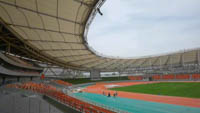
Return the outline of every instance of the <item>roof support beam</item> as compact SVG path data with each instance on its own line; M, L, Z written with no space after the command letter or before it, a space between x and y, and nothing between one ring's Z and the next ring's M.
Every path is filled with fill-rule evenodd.
M158 58L153 62L152 61L152 65L150 66L154 66L155 63L158 62L159 58L160 60L160 57L156 57Z
M72 42L60 41L46 40L35 40L29 39L25 39L25 41L39 42L49 42L58 43L62 43L71 44L69 43L76 44L84 44L80 42Z
M139 65L143 65L150 59L147 58Z
M53 57L57 59L61 58L65 58L72 57L80 56L93 55L90 53L88 54L84 54L72 55L65 56Z
M131 63L127 65L124 69L128 68L133 64L137 63L139 60L138 59L132 62L129 62Z
M44 49L39 51L65 51L74 50L72 51L81 50L87 50L85 49Z
M109 64L105 65L100 69L106 69L106 67L109 67L115 64L117 63L115 62L119 61L115 59Z
M36 27L26 26L14 24L7 23L7 25L9 25L21 27L25 28L38 30L47 31L59 33L67 34L77 36L82 36L82 34L75 34L67 32L63 32L49 29L38 28Z
M124 68L124 66L127 66L128 62L131 62L131 59L128 60L124 62L123 63L123 64L120 63L118 67L121 68L125 69ZM120 66L120 64L121 64L121 65ZM116 69L116 66L115 67Z
M100 59L102 58L89 62L79 65L80 66L82 66L90 64L96 62L103 59Z
M104 61L105 63L105 58L104 60L100 59L102 60L96 63L92 63L94 64L88 67L91 68L92 68L98 65L103 63ZM89 63L88 65L90 65ZM103 62L102 63L102 61L103 61Z
M4 25L0 24L0 32L4 31L3 30L3 26Z
M79 0L74 0L74 1L84 5L88 7L92 7L92 5L91 5Z
M105 67L107 67L107 65L111 64L116 60L112 59L108 62L106 62L100 65L94 67L96 68L103 69Z
M184 66L184 52L180 54L180 62L181 66Z
M79 60L75 60L67 62L68 63L77 62L86 60L90 60L96 58L96 56L92 56L92 57L80 59Z
M113 68L115 69L116 68L120 69L123 65L124 67L124 63L128 61L122 61L126 59L121 59L121 63L119 60L119 63L114 65Z
M104 65L108 63L108 59L105 59L105 61L98 64L94 66L91 67L93 68L98 68L98 66ZM114 59L109 59L109 62L113 60Z
M170 60L171 58L169 54L167 57L168 57L165 63L163 64L166 65L170 62Z

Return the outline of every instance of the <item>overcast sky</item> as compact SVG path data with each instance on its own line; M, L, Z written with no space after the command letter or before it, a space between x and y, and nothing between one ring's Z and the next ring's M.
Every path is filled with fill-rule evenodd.
M88 37L88 44L92 47L97 51L106 55L112 56L129 57L137 57L150 55L154 55L166 53L173 52L181 50L195 48L200 47L200 0L106 0L105 4L100 8L104 16L97 15L91 25L89 30Z

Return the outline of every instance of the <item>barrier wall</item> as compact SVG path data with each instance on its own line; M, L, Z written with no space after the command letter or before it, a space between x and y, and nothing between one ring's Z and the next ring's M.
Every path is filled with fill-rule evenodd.
M190 75L176 75L176 79L190 79Z
M160 80L161 78L161 76L159 75L156 75L152 76L152 79L155 80Z
M197 80L200 79L200 74L193 74L192 77L193 80Z
M142 80L144 78L141 76L128 76L128 79L131 80Z
M164 75L163 74L162 79L168 79L166 80L171 79L175 79L175 75Z

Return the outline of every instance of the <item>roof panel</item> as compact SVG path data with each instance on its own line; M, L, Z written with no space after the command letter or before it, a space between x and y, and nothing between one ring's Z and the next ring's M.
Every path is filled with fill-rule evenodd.
M38 11L43 13L56 16L57 14L57 0L48 0L48 4L46 0L37 0Z
M26 16L28 23L30 27L44 29L43 22L43 21L38 14L30 12L30 11L25 10L21 9L22 12L23 10L23 12Z
M12 1L16 1L16 5L24 8L30 9L36 11L36 3L35 5L36 1L36 0L14 0ZM37 0L38 1L40 0Z
M77 12L78 14L76 17L76 21L79 22L83 22L87 20L85 20L88 14L89 9L88 6L83 5L79 8L79 12Z
M0 16L4 21L4 22L8 23L12 23L12 18L11 18L9 13L7 11L5 7L4 9L5 5L4 7L2 3L0 3Z
M16 0L0 0L1 1L6 3L13 4L14 5Z
M49 16L43 15L40 16L42 17L45 29L56 31L60 32L59 31L59 28L57 19Z
M73 22L76 18L77 13L78 9L78 8L81 4L77 2L76 2L73 0L59 0L58 7L59 5L58 9L59 13L58 12L59 17L66 18L70 20L73 20Z
M40 51L42 56L48 56L49 59L54 58L55 62L52 63L63 65L62 63L65 63L67 67L72 66L72 65L80 68L87 68L109 70L120 68L141 67L156 66L168 64L168 65L179 64L182 59L186 63L196 63L197 59L197 51L185 52L183 53L183 57L181 57L181 53L175 53L168 55L131 59L108 58L99 56L88 48L85 42L85 35L87 31L85 27L88 27L87 23L89 15L91 20L95 13L90 13L97 7L94 5L100 4L95 0L47 0L49 1L41 0L16 0L15 6L15 0L0 0L0 15L4 22L6 22L7 27L11 28L18 38L25 40L25 43L34 49ZM16 8L16 4L18 7Z
M80 66L90 63L88 64L93 63L97 61L100 60L97 56L96 58L92 58L85 60L74 62L72 64L78 65Z
M12 22L8 24L13 24L17 25L26 26L28 25L26 19L26 18L22 10L12 6L5 4L7 5L3 4L2 3L2 7L6 10L4 10L9 16L12 21L9 22Z

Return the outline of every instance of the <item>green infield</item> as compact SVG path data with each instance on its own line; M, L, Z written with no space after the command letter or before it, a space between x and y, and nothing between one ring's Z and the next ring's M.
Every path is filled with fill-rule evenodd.
M129 86L125 87L113 88L110 90L121 91L132 92L141 93L150 94L161 95L174 96L185 97L196 98L200 98L200 82L190 82L192 83L186 82L163 82L159 83L145 84Z

